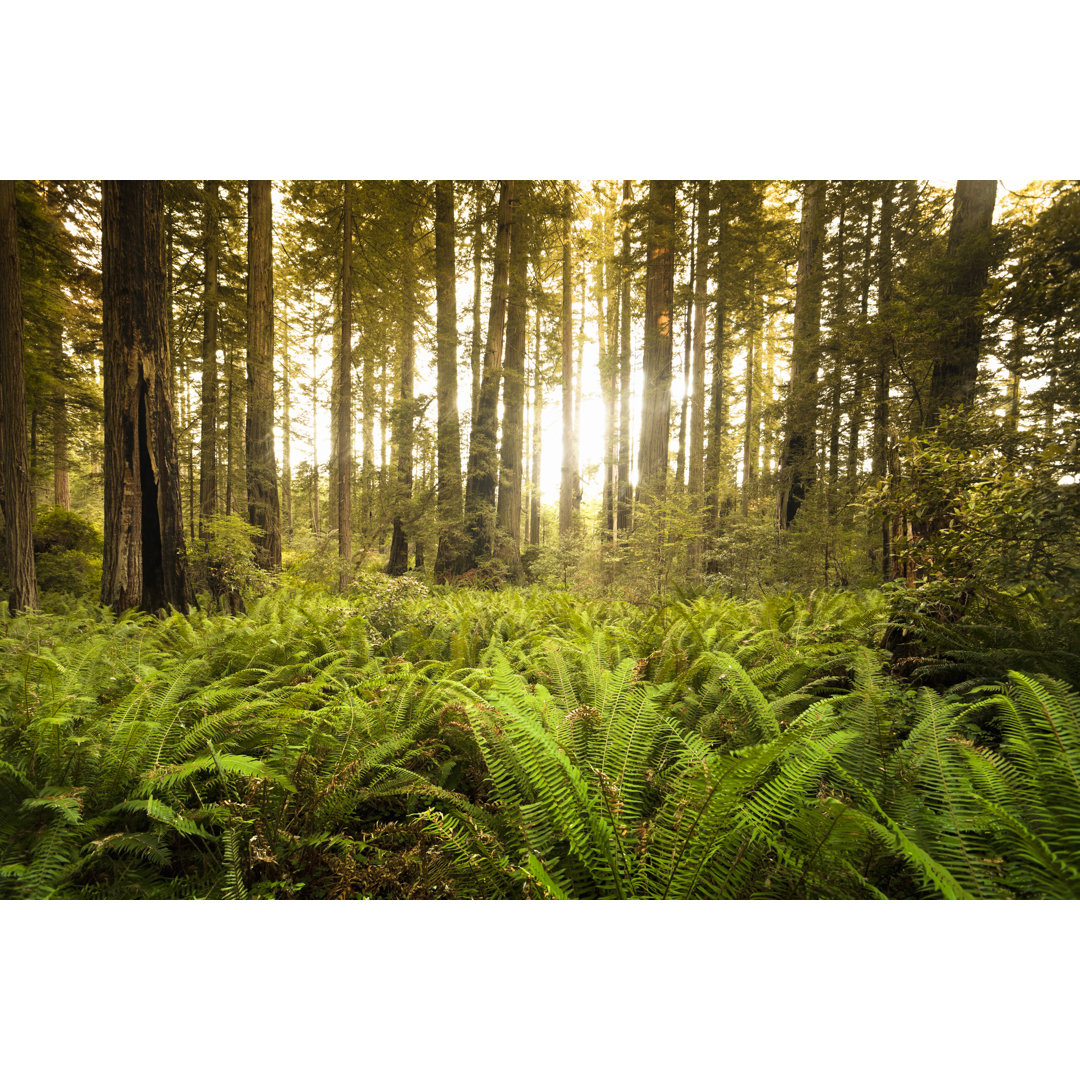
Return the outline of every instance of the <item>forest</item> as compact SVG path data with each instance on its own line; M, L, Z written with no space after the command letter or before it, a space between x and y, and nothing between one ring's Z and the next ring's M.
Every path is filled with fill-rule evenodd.
M1074 899L1080 887L1080 182L969 180L517 180L0 181L0 588L0 899Z

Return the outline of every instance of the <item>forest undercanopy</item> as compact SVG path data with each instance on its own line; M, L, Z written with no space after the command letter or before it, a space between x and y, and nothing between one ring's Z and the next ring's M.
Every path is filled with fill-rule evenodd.
M1080 185L1041 181L1013 191L996 181L486 181L9 181L0 183L0 498L5 526L0 749L0 895L114 897L1073 897L1080 881L1080 715L1078 705Z

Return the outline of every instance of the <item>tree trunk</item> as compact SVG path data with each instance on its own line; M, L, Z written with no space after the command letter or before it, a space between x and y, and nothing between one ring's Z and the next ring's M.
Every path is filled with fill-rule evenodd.
M709 235L709 182L701 180L697 184L697 243L694 303L692 392L692 405L690 421L689 464L688 488L695 501L694 505L700 514L701 498L704 491L705 463L704 431L705 427L705 356L706 334L707 266Z
M68 431L68 412L66 395L61 391L56 396L54 403L53 428L54 478L54 504L62 509L70 511L71 507L70 498Z
M3 513L9 588L9 609L12 613L37 608L38 601L32 530L33 526L27 437L22 304L16 218L15 181L4 180L0 182L0 507Z
M408 538L406 528L407 517L411 528L410 508L413 483L413 428L416 304L414 250L414 220L411 208L404 230L404 249L402 261L403 316L400 373L397 399L393 420L393 450L396 480L392 537L386 572L394 577L408 571Z
M352 182L345 179L343 194L343 244L340 303L340 345L334 381L335 385L334 395L337 405L336 427L337 454L336 469L337 491L336 495L339 573L338 578L339 591L345 589L352 579L352 479L353 469L352 436L352 356L351 352L352 330Z
M803 197L792 348L791 372L786 439L781 461L781 489L779 501L779 523L781 528L789 528L813 483L815 472L815 437L817 406L817 378L821 305L826 180L814 180L806 182Z
M846 472L849 488L854 494L857 484L862 460L859 455L859 444L864 408L864 399L867 364L860 356L856 363L856 374L850 419ZM872 262L873 201L868 195L866 219L863 238L863 258L860 297L860 312L864 329L868 318L869 295L871 279Z
M690 263L688 289L684 327L683 390L680 411L676 472L676 485L681 489L686 481L686 448L691 390L692 319L697 277L697 249L696 242L697 228L698 200L694 200L692 213L690 243Z
M667 482L672 368L672 310L674 263L674 233L677 185L675 181L650 181L647 243L645 334L643 361L643 387L641 433L639 447L639 498L644 502L663 495Z
M523 181L518 184L517 203L512 222L509 273L509 284L503 388L502 438L496 525L499 550L512 582L520 583L523 577L520 557L524 386L527 322L526 274L530 244L528 199L531 189L531 182Z
M617 529L619 535L625 538L631 528L632 496L630 478L631 406L631 332L632 324L631 301L631 249L629 207L631 196L631 181L623 181L621 214L622 240L620 273L619 384L620 400Z
M293 528L291 445L291 369L289 327L290 329L288 294L284 297L282 322L283 336L282 361L282 455L281 486L284 533L291 539Z
M273 310L271 181L248 181L248 305L247 349L248 393L246 435L248 512L249 523L263 532L256 540L256 555L259 565L268 571L281 568L281 535L276 462L273 432L274 416L273 385Z
M311 507L312 533L315 537L319 537L321 531L320 508L320 476L318 454L318 406L317 347L317 332L315 300L312 294L311 394L312 433L311 437L312 457L312 484ZM369 446L370 441L364 445Z
M170 606L186 613L190 601L172 406L169 399L168 324L163 227L163 185L160 181L134 182L106 181L103 185L102 266L105 426L105 535L101 602L119 612L135 607L154 612Z
M969 408L974 401L983 320L979 301L987 283L992 257L992 222L997 185L995 180L971 181L960 180L956 184L946 259L944 291L947 308L933 367L925 427L936 427L943 409Z
M877 381L873 422L873 443L872 476L880 482L887 474L888 432L890 413L890 380L893 345L887 322L891 300L893 199L894 181L884 181L881 194L878 285ZM891 520L886 514L882 522L882 549L881 564L884 581L892 578L891 558Z
M559 537L569 533L572 523L573 499L577 465L574 455L575 442L573 426L573 398L571 236L572 211L570 186L568 181L564 187L562 260L561 357L562 399L562 456L559 513Z
M709 441L706 456L706 532L711 539L720 536L721 487L725 471L725 457L724 442L727 435L728 422L726 350L726 284L725 269L727 226L730 214L726 196L729 190L724 181L718 184L719 219L717 225L716 301ZM711 556L706 567L708 573L717 573L720 565Z
M541 318L540 309L543 305L541 300L537 307L535 329L535 353L532 442L532 466L531 473L532 485L530 505L529 532L529 541L531 545L538 546L540 542L541 482L541 467L543 391L541 343Z
M200 528L205 536L205 524L217 510L217 438L218 416L218 375L217 362L219 231L218 202L218 186L216 181L205 181L203 187L204 255L203 322L200 435L200 485L199 506Z
M750 286L750 318L745 377L745 406L743 452L743 481L740 496L740 514L744 520L748 517L750 496L756 481L757 446L755 437L758 420L755 404L757 393L756 379L758 362L756 345L758 326L758 300L756 284L756 272L752 270Z
M472 250L473 258L474 284L472 312L472 332L470 358L472 377L470 426L477 414L482 376L483 343L482 338L482 259L483 235L481 210L482 206L482 187L477 187Z
M435 249L437 400L437 497L439 534L434 570L435 581L445 581L458 571L463 548L463 511L460 432L458 415L457 326L455 246L455 202L453 181L435 181Z

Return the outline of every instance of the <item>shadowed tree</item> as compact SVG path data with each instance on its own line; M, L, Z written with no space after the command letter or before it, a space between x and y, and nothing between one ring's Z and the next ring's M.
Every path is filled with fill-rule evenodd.
M434 570L436 581L444 581L457 571L462 545L463 508L458 407L457 349L458 345L456 291L455 228L455 198L453 181L435 181L435 237L436 336L437 388L437 498L439 534Z
M218 186L216 181L205 181L203 187L204 266L202 371L201 384L200 479L200 517L203 531L208 520L217 511L217 436L218 414L218 373L217 364L219 229L218 218Z
M823 252L825 233L825 204L826 180L806 181L803 193L792 349L790 390L788 403L786 439L780 463L781 487L779 502L779 521L781 528L789 527L806 496L815 476L815 439L817 404L817 378L823 273Z
M281 569L281 533L273 427L274 419L273 388L273 294L271 181L248 181L248 307L247 352L248 395L246 435L248 511L249 523L263 531L256 541L257 562L266 570Z
M104 358L105 440L104 482L105 496L102 602L118 612L136 607L155 612L170 606L186 612L190 602L172 407L169 398L170 363L168 349L165 249L163 230L163 185L160 181L106 182L103 186L102 259Z
M25 380L23 364L23 321L16 221L15 184L12 180L0 181L0 458L0 507L3 511L11 612L37 608L37 584L33 552L30 474L27 440Z
M639 497L646 500L663 494L667 481L672 370L672 332L676 195L677 183L673 181L650 181L648 205L645 330L643 361L644 377L639 455Z
M337 492L336 498L339 570L338 588L343 590L351 579L352 545L352 478L353 474L352 417L352 182L345 179L343 192L342 257L340 307L341 336L337 364L334 371L332 401L336 409L335 425L337 452L336 472Z
M498 466L497 441L497 407L501 377L508 288L510 236L515 197L515 181L502 180L500 190L491 300L480 391L471 430L464 510L468 549L464 565L467 570L492 555L495 530L495 493Z
M562 399L562 455L559 512L559 535L563 536L571 528L575 481L578 467L575 454L572 341L572 262L571 239L572 217L571 186L566 181L564 188L562 258L561 355Z
M943 327L933 363L926 426L935 427L943 409L971 407L974 399L983 323L979 302L987 283L992 257L992 221L996 196L997 180L960 180L956 184L946 258L944 289L946 304Z

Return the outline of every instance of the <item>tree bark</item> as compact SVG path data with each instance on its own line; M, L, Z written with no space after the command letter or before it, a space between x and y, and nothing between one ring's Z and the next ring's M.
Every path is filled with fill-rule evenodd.
M416 300L415 292L414 233L413 211L410 207L404 229L402 267L403 317L398 394L392 422L393 434L392 448L396 485L391 543L386 572L394 577L408 571L408 541L406 521L410 517L409 506L412 499L413 477L413 430Z
M570 185L567 181L564 187L562 261L561 356L562 400L562 456L559 513L559 536L564 537L572 526L574 487L578 467L573 453L576 445L574 434L572 331L571 225L572 217Z
M463 509L460 434L457 400L458 396L457 352L458 348L455 249L455 201L453 181L435 181L435 252L437 399L437 498L439 534L434 570L435 581L445 581L458 571L463 548Z
M974 400L983 322L979 302L987 283L992 257L992 222L998 182L991 180L960 180L956 184L946 259L944 289L946 308L941 335L933 366L925 426L931 428L937 425L943 409L970 408Z
M619 379L619 445L617 531L624 539L630 531L633 500L630 477L631 451L631 339L632 320L631 305L631 255L630 216L631 181L624 181L622 192L621 221L622 237L620 278Z
M217 502L218 369L217 364L219 233L218 186L216 181L205 181L203 187L204 255L203 322L200 435L200 490L199 503L200 529L205 533L205 524L216 512Z
M335 385L334 398L337 404L336 427L337 456L336 469L337 491L336 495L339 573L338 588L343 591L352 579L352 486L353 464L352 429L352 243L352 182L346 179L343 183L342 268L341 274L340 343L334 381Z
M281 534L276 461L273 432L274 414L273 381L273 309L271 181L248 181L248 304L247 351L248 393L246 435L248 513L249 524L260 529L262 534L256 541L257 562L265 570L276 570L281 568Z
M542 370L541 337L541 318L540 309L542 302L537 305L535 328L535 355L533 408L531 490L529 525L529 543L537 547L540 543L541 488L542 440L543 383Z
M667 483L672 369L672 316L674 261L674 232L676 205L676 181L650 181L647 242L645 333L643 360L643 388L641 433L639 445L639 500L646 501L663 495Z
M891 336L888 331L888 320L892 289L892 232L894 180L883 181L881 196L878 281L877 381L873 422L873 443L872 476L880 482L887 474L888 432L890 413L890 382L892 353L893 349ZM881 565L884 581L892 578L891 558L891 521L886 514L883 519L881 536L882 546Z
M697 242L694 305L692 390L692 404L690 420L689 463L688 490L694 498L694 505L700 514L705 474L705 354L706 336L707 266L709 235L709 181L699 180L697 184Z
M163 227L163 185L160 181L116 182L103 183L102 267L105 425L105 536L101 599L117 612L137 607L154 612L170 606L186 613L190 601L172 406L169 397L168 322Z
M825 202L826 180L813 180L806 183L803 195L792 349L791 372L786 439L781 461L781 489L779 501L779 524L782 529L790 526L815 479L815 438L817 407L817 382L825 226Z
M21 286L16 221L15 181L4 180L0 182L0 460L0 508L3 514L9 585L9 610L13 613L38 607L36 572L33 554L33 527L27 435Z
M530 245L528 200L531 189L530 181L518 183L516 204L512 225L508 284L509 284L503 388L502 436L496 524L500 554L507 567L510 580L519 584L523 578L520 555L522 475L522 454L527 313L526 275Z

